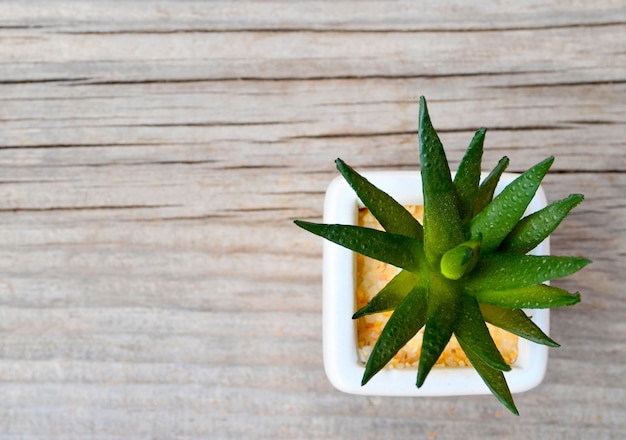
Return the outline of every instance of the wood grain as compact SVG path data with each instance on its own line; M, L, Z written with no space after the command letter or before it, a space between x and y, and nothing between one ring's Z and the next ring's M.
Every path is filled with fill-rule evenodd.
M463 438L619 439L626 430L626 339L623 258L626 254L626 143L626 9L622 0L536 2L351 2L246 1L0 2L0 359L0 431L2 439L79 439L399 438L450 439ZM321 338L321 240L292 226L293 218L320 220L325 187L336 174L332 161L339 156L358 169L418 169L417 114L419 95L428 97L431 115L455 167L476 128L487 126L485 169L507 154L511 159L510 171L521 171L552 153L557 159L544 185L550 201L580 192L587 198L552 237L553 253L584 255L595 261L591 267L555 285L583 292L582 304L552 313L552 335L563 347L551 350L547 377L537 389L515 396L522 417L513 418L491 397L409 399L350 396L334 391L323 372Z

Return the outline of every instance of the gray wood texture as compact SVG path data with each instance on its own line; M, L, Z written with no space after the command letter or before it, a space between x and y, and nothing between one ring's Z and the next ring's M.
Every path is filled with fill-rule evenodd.
M622 439L626 430L626 235L626 4L624 0L574 1L389 2L199 1L41 2L23 0L0 2L0 438L5 439L218 439L369 438ZM321 220L324 189L336 174L332 160L339 156L360 170L419 168L416 133L419 95L427 96L431 113L455 168L475 128L488 127L485 169L507 153L513 171L521 171L552 153L558 159L544 186L550 201L581 191L587 198L552 236L553 253L583 255L595 260L589 268L554 285L583 292L580 305L552 313L552 335L563 347L551 350L547 377L537 389L515 396L522 416L512 417L492 396L451 398L391 398L350 396L332 389L323 372L321 329L321 240L294 227L293 218Z

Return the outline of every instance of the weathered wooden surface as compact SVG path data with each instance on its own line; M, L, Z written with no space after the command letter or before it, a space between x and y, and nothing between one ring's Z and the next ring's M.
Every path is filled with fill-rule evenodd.
M0 435L1 439L208 438L455 438L619 439L626 430L626 278L623 259L626 255L626 5L623 0L593 2L413 2L47 2L17 1L0 3ZM417 168L417 98L423 94L429 99L431 114L455 165L476 127L488 126L486 166L492 166L505 153L511 157L511 170L519 171L553 153L558 159L544 186L551 201L579 191L588 197L552 238L553 252L588 255L595 264L557 285L583 292L583 303L552 314L553 335L563 346L552 350L546 380L535 390L515 396L522 416L512 417L491 396L455 398L365 398L336 392L324 377L321 352L321 241L293 227L292 218L321 219L324 188L335 175L333 160L337 155L360 169Z

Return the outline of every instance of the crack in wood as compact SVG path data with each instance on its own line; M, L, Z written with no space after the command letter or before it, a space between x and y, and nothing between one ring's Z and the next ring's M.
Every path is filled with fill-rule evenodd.
M9 185L16 184L14 185L25 184L39 184L44 183L42 184L52 183L56 184L61 183L65 183L74 182L74 180L64 179L55 180L53 179L46 180L46 179L35 179L31 180L10 180L0 181L0 185Z
M0 25L0 30L25 30L40 29L47 28L47 26L39 25Z
M219 170L248 170L269 169L285 169L289 167L286 165L237 165L235 166L228 166L218 167Z
M228 219L232 219L237 217L229 214L206 214L208 215L188 216L165 217L153 218L148 218L132 219L120 220L126 222L134 222L132 223L141 222L153 223L156 222L165 222L188 221L201 221L205 220Z
M108 148L131 147L159 146L163 144L159 143L154 143L95 143L65 144L47 144L25 145L10 145L0 146L0 150L17 149L52 149L75 148L86 148L99 147Z
M53 78L31 79L12 79L0 80L0 85L22 85L44 83L59 83L82 82L87 81L91 78L83 77L78 78Z
M256 126L285 125L293 125L301 123L314 122L312 121L300 121L297 120L293 121L253 121L231 122L192 122L170 123L131 124L123 124L105 125L108 127L119 127L124 128L137 127L154 128L167 127L165 128L174 127L233 127Z
M601 120L566 120L561 122L572 124L589 125L623 125L626 123L621 121Z
M121 166L119 167L130 166L138 166L161 165L198 165L218 163L220 161L208 159L210 160L174 160L134 162L119 162L99 163L55 164L49 165L49 164L37 166L37 168L78 168L82 167L89 168L110 167Z
M112 210L125 210L148 209L172 208L185 206L180 204L164 204L162 205L109 205L89 206L45 207L40 208L38 207L32 207L0 208L0 212L14 213L31 212L46 212L69 211L89 211Z
M176 78L170 79L162 78L118 80L94 80L67 85L72 86L90 85L97 86L122 85L161 84L195 83L208 82L239 82L246 81L255 82L324 81L381 80L437 79L475 77L508 76L524 75L538 73L549 73L551 72L543 69L538 71L476 72L464 72L431 74L421 73L399 74L394 75L388 74L341 75L314 76L278 77L246 76L230 77L198 78Z
M575 87L586 86L607 85L622 84L626 83L626 79L617 79L615 80L601 80L579 81L565 82L543 83L514 84L487 86L483 86L484 88L499 89L517 89L521 88L562 87Z
M256 208L249 208L229 209L225 209L224 212L233 212L237 213L240 212L244 213L259 212L278 212L291 211L294 209L291 207L260 207Z
M314 196L322 195L326 192L322 191L265 191L267 192L262 192L259 194L268 195L316 195Z
M626 21L606 21L604 22L576 23L496 27L447 27L431 28L427 27L379 28L354 27L350 28L292 27L254 27L233 29L223 28L207 28L201 27L182 29L129 29L107 30L90 30L80 31L64 30L56 31L57 34L72 35L156 35L183 34L225 34L258 33L283 34L290 33L339 34L409 34L432 33L467 33L537 31L545 31L563 29L591 28L624 26Z
M411 130L409 131L395 131L383 132L343 133L333 133L314 135L302 135L286 137L282 139L289 140L323 139L348 138L358 138L381 137L395 136L418 135L418 130Z
M282 138L286 140L311 139L355 138L381 137L394 136L411 136L419 134L417 130L408 130L406 131L372 132L355 133L333 133L314 135L301 135ZM487 130L493 132L530 131L568 130L574 129L572 127L564 126L542 125L534 126L511 126L491 127ZM437 133L456 133L475 132L477 128L440 128Z

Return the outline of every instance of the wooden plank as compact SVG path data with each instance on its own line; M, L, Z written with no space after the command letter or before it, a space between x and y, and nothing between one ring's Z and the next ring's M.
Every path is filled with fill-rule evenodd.
M376 1L356 2L349 0L334 1L332 5L317 1L303 2L295 6L289 0L257 1L213 1L201 3L190 1L167 2L163 1L126 1L122 13L114 2L87 2L57 1L52 6L31 0L16 2L5 2L2 6L2 24L6 27L28 27L61 29L72 32L145 32L162 33L204 31L213 32L256 30L278 31L293 30L366 30L371 32L385 30L447 30L461 32L489 29L506 29L577 28L583 26L603 26L624 21L625 12L621 0L605 0L591 5L561 1L549 3L535 0L505 4L496 0L488 0L475 4L458 4L429 1L418 3L406 0L381 3Z
M537 84L590 83L623 81L623 72L620 68L625 57L618 44L623 41L625 32L621 24L614 24L604 27L583 27L584 31L574 32L570 29L493 30L470 32L307 32L262 32L154 34L80 33L72 34L39 30L36 37L29 36L30 30L20 28L6 30L6 41L14 44L0 46L0 58L20 62L8 65L0 79L5 82L57 80L111 84L164 81L262 79L269 80L284 79L398 77L443 77L520 74L535 74ZM544 55L551 50L559 51L558 64ZM50 75L40 68L50 66ZM101 56L110 64L102 66ZM509 81L509 85L518 85L517 81ZM472 46L471 57L466 52ZM146 69L145 61L150 63L150 68Z

